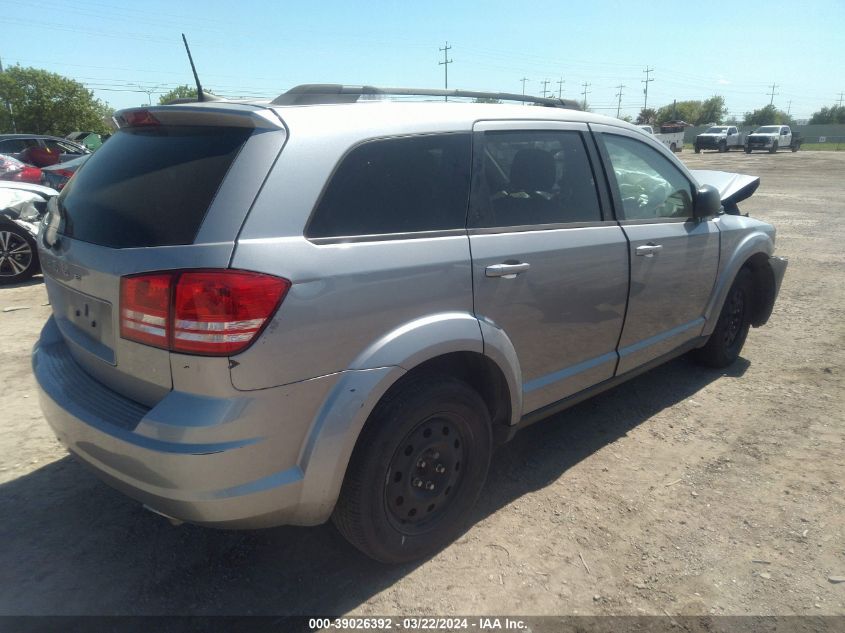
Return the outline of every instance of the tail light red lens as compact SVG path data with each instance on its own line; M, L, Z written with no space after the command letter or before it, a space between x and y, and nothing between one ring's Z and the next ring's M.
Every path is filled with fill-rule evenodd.
M286 279L258 273L229 270L214 270L148 274L126 277L121 280L121 337L182 353L208 355L230 355L242 351L253 342L280 305L291 285Z

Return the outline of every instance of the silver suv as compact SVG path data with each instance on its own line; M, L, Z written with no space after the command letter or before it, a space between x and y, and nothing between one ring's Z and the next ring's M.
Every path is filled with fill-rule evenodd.
M305 88L268 103L209 102L126 110L117 114L120 130L86 163L50 207L37 242L53 312L32 355L45 416L61 442L105 481L170 519L226 528L321 524L330 518L353 544L378 561L399 562L432 554L460 534L484 483L492 449L519 429L687 351L709 366L725 367L738 357L749 328L767 322L787 263L773 256L774 228L739 214L735 204L755 190L759 179L716 172L691 173L662 145L626 122L570 109L493 104L356 100L369 90Z

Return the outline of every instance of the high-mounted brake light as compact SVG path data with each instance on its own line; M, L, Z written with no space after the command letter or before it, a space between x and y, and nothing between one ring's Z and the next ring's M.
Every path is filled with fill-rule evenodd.
M160 125L160 121L150 112L147 110L133 110L128 112L123 113L120 117L122 123L121 127L131 127L154 126Z
M120 331L123 338L181 353L209 355L230 355L242 351L253 342L280 305L291 285L287 279L252 272L229 270L204 270L146 274L121 278Z

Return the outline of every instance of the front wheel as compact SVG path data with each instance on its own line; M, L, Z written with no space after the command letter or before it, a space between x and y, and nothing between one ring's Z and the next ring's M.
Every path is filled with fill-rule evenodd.
M746 154L750 154L752 150L751 149L750 147L745 147L745 152Z
M778 143L779 142L775 141L772 146L769 150L769 153L776 153L778 150Z
M698 362L709 367L722 368L729 366L738 358L747 336L750 326L751 317L752 279L751 273L747 269L743 269L739 273L729 291L713 332L704 346L693 351L693 358Z
M725 153L727 150L727 144L724 142L720 142L720 143L718 147L718 151L721 153Z
M0 284L5 285L22 282L30 278L38 271L39 267L35 241L25 229L11 222L0 222Z
M368 556L384 563L400 563L432 555L458 537L486 480L492 448L492 430L488 409L478 393L462 381L447 377L420 377L395 388L377 406L368 420L354 450L333 516L333 522L348 541Z

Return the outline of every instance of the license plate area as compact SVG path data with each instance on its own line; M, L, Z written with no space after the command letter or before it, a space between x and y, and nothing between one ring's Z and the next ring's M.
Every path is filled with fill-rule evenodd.
M111 303L88 295L51 280L47 285L49 299L58 325L64 336L108 363L114 364L114 332Z

